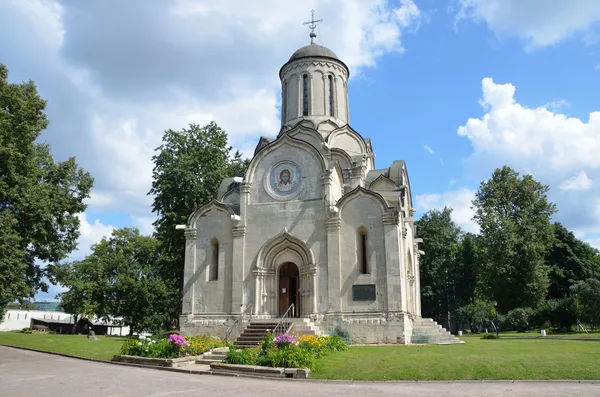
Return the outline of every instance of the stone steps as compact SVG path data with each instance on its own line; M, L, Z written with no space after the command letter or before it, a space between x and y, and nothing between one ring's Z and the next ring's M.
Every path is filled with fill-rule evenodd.
M242 332L233 344L236 347L245 348L258 346L263 340L267 332L273 330L279 323L279 319L253 319L250 323ZM320 335L320 330L310 319L304 318L295 318L290 320L293 322L291 333L298 335Z
M197 364L205 364L218 363L223 361L226 357L228 353L229 349L227 348L218 348L206 353L205 353L199 358L194 362Z
M466 343L457 338L432 319L428 318L417 318L413 320L413 327L411 339L411 344L449 344Z

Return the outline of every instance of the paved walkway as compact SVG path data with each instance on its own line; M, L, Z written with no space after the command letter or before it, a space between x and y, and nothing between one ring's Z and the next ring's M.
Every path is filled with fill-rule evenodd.
M544 382L495 383L458 382L446 383L362 383L271 380L236 378L207 375L193 375L150 369L129 367L67 358L59 356L20 350L0 346L0 396L84 396L88 397L97 396L233 396L308 396L312 397L329 396L435 396L600 396L600 383Z

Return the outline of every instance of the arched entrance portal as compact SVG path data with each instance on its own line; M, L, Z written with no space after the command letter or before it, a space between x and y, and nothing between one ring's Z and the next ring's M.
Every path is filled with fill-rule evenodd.
M293 262L286 262L281 265L278 270L279 286L279 315L283 315L290 306L290 305L294 304L294 309L292 315L295 317L299 317L301 311L300 308L300 276L298 267Z

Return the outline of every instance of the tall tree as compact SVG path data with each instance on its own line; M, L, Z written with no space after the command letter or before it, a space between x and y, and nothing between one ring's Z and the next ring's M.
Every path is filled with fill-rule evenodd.
M448 313L455 310L455 265L457 260L459 241L461 230L451 219L452 209L446 207L441 211L434 209L423 215L416 223L419 237L423 238L423 249L425 253L420 259L421 295L421 300L423 316L430 317L440 321L444 318L447 323Z
M154 157L153 183L149 194L155 195L152 210L159 216L154 225L156 229L156 236L163 245L164 254L163 263L163 273L165 278L169 280L173 290L178 292L182 290L185 240L183 233L174 229L177 224L185 224L189 216L198 208L216 198L219 185L224 178L243 174L249 161L243 160L239 152L232 153L232 147L227 144L227 133L212 121L207 125L202 127L190 123L189 128L178 131L166 130L162 139L162 145L157 148ZM171 317L176 320L180 310L180 294L178 293L172 306Z
M473 203L475 211L474 219L480 227L482 256L484 262L482 267L483 285L488 298L497 300L499 310L505 313L512 309L520 307L537 307L545 298L549 281L544 259L553 241L553 229L549 219L556 211L555 205L547 200L548 186L535 181L531 175L521 176L509 167L494 170L491 179L481 183Z
M15 84L8 82L8 69L0 63L0 311L10 301L32 296L38 288L48 291L43 277L48 274L38 263L45 262L52 264L63 259L76 248L76 241L79 235L79 222L77 214L86 210L84 200L88 198L93 182L92 176L77 166L74 157L62 162L55 162L50 153L50 146L36 141L48 124L44 111L46 103L38 94L35 84L31 81Z
M130 332L155 331L165 328L169 322L169 286L159 273L160 249L158 241L154 237L140 235L138 229L124 228L112 232L111 238L105 238L99 243L93 246L93 252L83 260L61 265L57 272L60 282L67 287L68 291L61 294L65 311L84 317L96 316L107 319L117 318L130 327Z
M559 223L553 223L553 229L555 238L552 246L547 255L547 264L549 268L550 285L548 293L548 298L553 299L561 299L569 296L570 287L577 282L591 278L596 275L596 266L595 261L598 256L598 250L594 249L588 244L576 238L574 234Z

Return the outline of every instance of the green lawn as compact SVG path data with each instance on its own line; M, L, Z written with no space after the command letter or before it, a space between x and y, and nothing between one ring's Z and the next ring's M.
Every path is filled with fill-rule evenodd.
M87 339L87 335L33 334L26 334L15 332L0 332L0 345L11 345L30 348L38 350L63 353L73 355L97 359L110 360L113 356L118 353L125 338L119 337L110 337L98 336L99 341L91 341Z
M382 380L482 380L504 379L525 380L570 379L600 379L600 341L573 341L569 340L515 339L484 340L474 337L467 337L466 344L452 345L405 346L355 346L344 352L332 354L317 361L317 366L311 375L312 378L327 379Z
M321 379L396 380L511 379L531 380L538 379L600 379L600 341L573 340L515 339L483 340L476 336L462 338L468 343L459 345L397 346L355 346L344 352L332 354L317 361L317 366L310 377ZM88 341L86 335L59 335L25 334L14 332L0 332L0 345L5 344L107 360L117 354L124 339L119 337L99 337L100 341Z
M550 337L579 338L585 339L587 338L596 339L600 339L600 332L591 332L587 333L581 332L570 332L568 333L548 333L546 337ZM512 337L541 337L540 332L538 331L529 331L527 332L501 332L499 336ZM473 335L467 334L462 337L469 337L473 336L475 337L479 337L482 335Z

